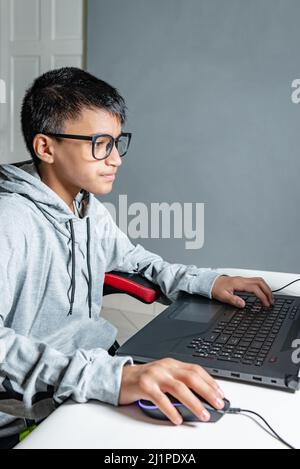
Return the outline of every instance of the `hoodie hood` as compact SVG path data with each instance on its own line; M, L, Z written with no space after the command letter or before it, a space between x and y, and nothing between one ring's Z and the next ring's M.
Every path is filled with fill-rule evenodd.
M17 194L32 201L49 221L63 234L69 238L71 233L66 227L68 222L77 218L71 211L67 205L53 190L43 183L32 160L19 163L2 165L0 167L0 194L5 192L12 194ZM85 212L83 219L89 215L90 201L91 197L89 193L83 190L76 196L75 203L80 210L85 206Z
M0 166L0 193L16 194L30 201L38 208L41 213L55 228L59 232L71 241L72 274L71 275L71 288L70 307L68 315L72 315L75 295L76 291L76 257L75 252L76 236L74 228L74 221L79 221L86 226L87 240L87 257L89 317L91 318L92 298L92 286L93 282L90 261L90 249L91 231L89 214L93 208L91 194L83 190L76 196L74 203L77 213L82 214L81 218L73 214L67 205L53 190L43 183L33 161L30 160L10 165L9 164Z

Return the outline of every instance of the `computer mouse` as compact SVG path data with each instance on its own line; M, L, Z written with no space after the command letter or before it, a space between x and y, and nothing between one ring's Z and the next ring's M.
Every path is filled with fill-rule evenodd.
M152 418L162 420L169 420L167 416L152 402L147 400L142 399L137 402L138 406L144 413ZM211 417L208 423L216 423L229 411L231 406L230 402L226 399L224 399L225 406L222 410L218 410L211 406L208 402L201 398L201 402L205 409L209 412ZM186 407L180 402L172 396L168 395L171 402L177 409L181 415L184 422L202 422L191 410Z

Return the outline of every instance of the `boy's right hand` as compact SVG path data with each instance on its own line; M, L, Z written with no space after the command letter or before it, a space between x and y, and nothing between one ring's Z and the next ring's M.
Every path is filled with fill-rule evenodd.
M166 395L167 392L174 397L193 412L200 420L206 422L210 420L210 415L203 406L200 401L191 390L207 401L216 409L222 409L225 405L223 400L224 394L216 382L204 369L197 365L186 363L169 358L167 358L142 365L127 365L123 367L121 386L119 398L119 405L127 405L139 400L144 399L151 401L176 425L182 424L182 417Z

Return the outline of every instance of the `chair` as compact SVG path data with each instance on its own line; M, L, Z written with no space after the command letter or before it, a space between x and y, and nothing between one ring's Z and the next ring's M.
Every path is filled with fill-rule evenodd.
M151 304L155 302L165 305L170 305L171 301L163 294L159 286L154 284L138 274L131 274L115 271L106 273L104 281L103 296L118 293L127 294L146 304Z

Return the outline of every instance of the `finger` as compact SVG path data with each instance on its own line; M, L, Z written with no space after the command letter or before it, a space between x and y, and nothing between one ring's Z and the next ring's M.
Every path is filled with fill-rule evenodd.
M267 296L261 288L260 284L256 283L249 283L249 287L247 287L247 291L250 292L254 293L257 298L259 298L264 306L268 307L271 305Z
M223 400L216 393L216 392L203 381L196 380L198 381L195 383L191 382L191 386L193 386L190 390L190 388L181 382L174 383L174 387L171 390L172 395L202 421L206 422L210 420L210 414L203 404L201 397L210 403L214 407L221 410L225 405ZM195 391L195 393L191 390Z
M219 385L214 379L205 369L198 365L184 362L171 358L166 358L168 359L163 359L161 362L168 368L172 368L176 370L176 373L181 372L183 368L185 373L189 373L191 371L196 371L202 379L203 379L216 390L220 390L221 394L223 392L220 387ZM175 377L177 376L176 374Z
M182 416L181 415L178 411L172 404L170 400L164 393L159 390L151 396L149 398L163 413L173 424L178 425L182 424L183 420Z
M205 369L198 365L190 364L185 364L189 371L198 373L199 377L203 379L210 386L217 391L219 391L222 397L224 398L224 393L221 388L220 386L215 380Z
M272 291L268 284L267 284L263 278L258 278L258 282L259 281L261 286L263 290L267 296L269 300L270 304L274 304L274 299Z
M194 415L198 417L200 421L207 422L209 421L211 417L209 412L205 408L199 399L191 392L187 386L183 385L183 383L177 382L173 388L171 387L169 391L178 401L191 411Z
M224 408L224 393L220 389L216 389L208 384L207 382L202 379L196 371L191 371L188 375L184 374L178 378L190 389L195 393L198 400L202 398L208 402L216 408Z
M241 298L240 297L229 292L224 292L223 297L223 301L236 307L240 308L244 308L245 306L245 301ZM242 290L239 288L240 291L245 291L247 290Z
M238 278L234 284L234 290L253 293L260 299L264 306L269 307L270 305L269 301L267 296L261 288L260 284L257 279L249 278L250 279L245 279L243 280L247 280L242 282L242 287Z

